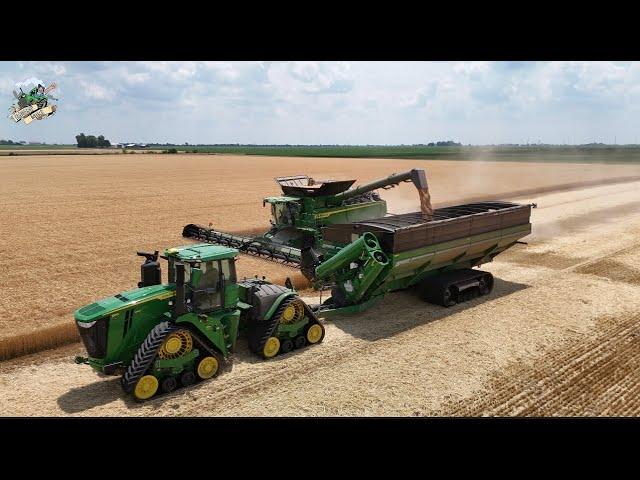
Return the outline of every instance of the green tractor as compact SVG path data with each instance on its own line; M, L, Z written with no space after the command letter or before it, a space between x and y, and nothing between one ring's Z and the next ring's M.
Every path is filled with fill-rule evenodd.
M195 244L166 250L161 257L168 261L168 283L162 285L159 253L137 252L146 259L141 268L141 280L136 288L82 307L74 312L76 324L89 357L76 357L76 363L87 364L100 373L108 375L121 375L122 389L140 401L149 399L159 392L166 393L216 376L225 362L230 361L239 336L246 337L250 351L266 359L322 341L325 333L324 327L307 304L300 299L288 280L285 287L273 284L263 277L237 281L235 263L239 252L232 248L208 244Z

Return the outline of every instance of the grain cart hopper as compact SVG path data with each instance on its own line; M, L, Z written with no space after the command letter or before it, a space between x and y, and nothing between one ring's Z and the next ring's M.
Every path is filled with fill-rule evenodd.
M312 282L315 288L331 287L331 297L320 306L315 306L319 316L329 317L333 314L358 312L364 310L389 292L416 286L424 300L448 307L476 296L490 293L493 286L492 274L472 268L491 261L497 255L514 245L531 232L530 213L535 204L527 205L495 201L473 203L436 209L427 222L421 212L404 214L363 221L328 226L323 230L324 253L319 253L312 248L305 248L302 255L302 271Z
M318 245L321 239L321 228L328 225L366 220L384 216L387 212L387 204L374 190L391 188L402 182L412 182L419 190L427 187L425 170L413 169L404 173L397 174L350 189L356 180L333 181L325 180L315 180L307 176L276 177L276 181L281 187L283 195L264 198L263 205L271 205L271 229L259 237L245 237L222 232L196 224L187 224L182 231L184 237L197 239L201 241L233 247L244 253L260 256L271 260L295 266L299 265L301 248Z
M78 309L74 314L80 335L88 354L87 358L77 357L75 362L88 364L98 372L109 375L121 375L122 388L139 400L151 398L158 390L165 392L216 376L225 360L230 360L239 335L246 337L251 351L265 358L323 341L324 329L313 312L297 295L294 289L272 284L264 279L236 280L235 262L238 250L207 244L197 244L165 250L163 258L168 261L168 283L161 284L161 270L157 251L153 254L138 252L147 259L141 269L141 281L135 289L112 296Z

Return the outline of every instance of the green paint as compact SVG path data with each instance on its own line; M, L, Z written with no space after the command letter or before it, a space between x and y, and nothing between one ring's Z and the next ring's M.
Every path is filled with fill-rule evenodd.
M298 335L303 334L305 326L309 323L309 317L305 317L300 321L295 323L289 324L279 324L276 331L276 335L282 343L283 339L292 339Z
M202 262L234 258L238 253L236 249L217 245L213 245L206 243L201 244L189 245L171 248L164 251L165 255L173 257L180 261L195 262L193 261Z
M199 356L201 352L195 347L191 352L175 359L159 359L155 360L151 368L151 373L159 379L171 375L177 375L184 370L193 370L195 365L196 360Z
M357 304L351 305L345 307L329 309L323 310L319 315L321 318L330 319L341 316L349 315L353 315L361 313L367 310L381 300L384 296L383 294L376 296L372 297L367 300Z

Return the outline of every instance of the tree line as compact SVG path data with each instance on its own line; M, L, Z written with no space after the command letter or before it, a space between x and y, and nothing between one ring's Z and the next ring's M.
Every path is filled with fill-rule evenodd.
M426 145L429 146L436 146L441 147L454 146L458 147L463 145L462 144L449 140L450 141L445 141L431 142Z
M103 135L99 135L98 137L91 135L86 136L84 133L80 133L76 138L78 148L104 148L112 146L110 142L107 138L106 140Z

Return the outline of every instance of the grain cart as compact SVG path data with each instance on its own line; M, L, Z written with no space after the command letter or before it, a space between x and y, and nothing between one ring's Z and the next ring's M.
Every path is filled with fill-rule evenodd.
M514 203L493 201L473 203L435 209L429 220L425 220L422 211L344 224L328 225L323 232L323 254L311 248L305 248L302 253L302 271L317 289L331 288L331 297L322 304L314 307L319 316L329 317L335 314L360 312L366 309L389 292L416 286L424 300L448 307L477 296L489 294L493 287L493 275L473 268L491 261L495 256L518 243L531 232L530 213L535 204L523 205Z
M324 328L310 308L297 295L289 281L287 287L272 284L262 277L237 282L235 264L238 251L231 248L206 244L197 244L165 250L163 257L168 263L168 283L161 284L161 269L157 253L137 253L147 258L141 268L141 278L138 288L112 296L78 309L74 314L79 332L89 357L77 357L75 362L88 364L98 372L109 375L121 375L122 388L139 400L151 398L157 391L168 392L217 375L224 361L229 360L240 335L246 337L250 351L266 359L304 346L321 342L324 337Z
M232 247L246 253L289 265L299 266L301 248L318 245L321 240L321 228L328 225L365 220L384 216L387 212L387 205L375 191L380 188L389 189L403 182L412 182L418 190L427 188L425 170L413 169L405 173L397 174L351 189L355 180L334 181L322 180L315 180L307 176L276 177L276 181L281 187L283 195L264 198L263 205L271 205L271 229L259 237L245 237L222 232L196 224L187 224L183 230L183 236L203 241Z

